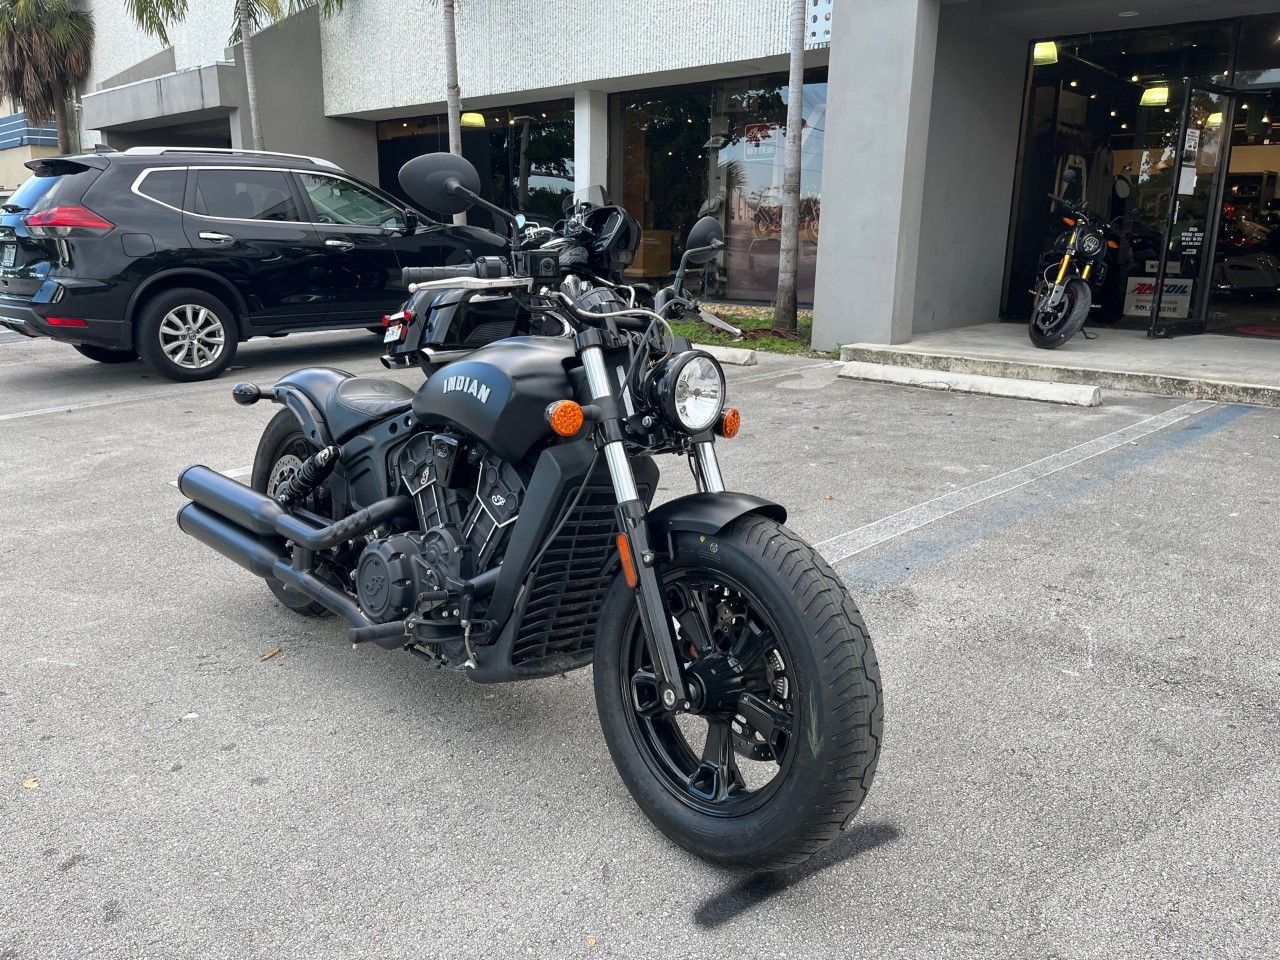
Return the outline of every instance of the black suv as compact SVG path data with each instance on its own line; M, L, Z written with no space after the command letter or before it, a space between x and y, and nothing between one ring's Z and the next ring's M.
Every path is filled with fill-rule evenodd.
M26 163L33 173L0 209L0 323L18 332L68 342L88 358L109 364L141 358L155 371L176 381L214 378L232 362L239 340L306 329L374 328L408 296L400 281L401 267L452 264L503 252L503 240L487 230L441 224L322 159L251 151L133 147L124 151L38 159Z

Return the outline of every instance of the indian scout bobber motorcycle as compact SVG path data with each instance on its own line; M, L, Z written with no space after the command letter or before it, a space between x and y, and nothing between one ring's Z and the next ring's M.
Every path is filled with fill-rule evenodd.
M594 688L603 731L617 769L639 806L667 836L705 859L771 869L799 863L826 846L859 809L878 761L882 713L878 665L861 617L840 579L809 545L785 527L786 510L766 499L725 489L715 445L739 432L740 412L725 406L725 378L715 359L670 332L667 316L697 308L684 294L685 269L707 263L723 245L719 222L707 217L694 226L674 281L644 310L620 278L638 246L639 224L618 206L585 205L551 231L530 227L479 197L480 181L471 164L447 153L410 160L399 174L406 192L426 208L447 215L478 204L511 224L511 254L463 265L405 270L412 295L401 314L389 318L387 364L413 363L437 325L450 323L465 298L513 297L532 335L505 337L450 359L441 352L421 389L322 367L297 370L266 389L242 382L232 392L242 405L265 399L283 405L261 437L250 489L204 466L188 467L180 476L180 528L265 580L277 598L299 614L335 613L349 622L351 642L406 650L482 683L543 677L594 663ZM655 506L656 454L678 454L689 461L699 491Z

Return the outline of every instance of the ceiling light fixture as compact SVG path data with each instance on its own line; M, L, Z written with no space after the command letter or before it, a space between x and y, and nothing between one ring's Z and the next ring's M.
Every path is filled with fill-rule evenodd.
M1126 10L1118 12L1118 16L1122 18L1132 18L1140 15L1140 11L1136 10Z
M1169 86L1162 84L1147 87L1143 92L1140 99L1140 105L1147 107L1162 107L1167 105L1169 101Z
M1073 88L1079 87L1078 86L1078 81L1075 80L1071 80L1069 85Z
M1058 49L1055 41L1042 41L1034 43L1032 56L1033 66L1043 66L1058 63Z

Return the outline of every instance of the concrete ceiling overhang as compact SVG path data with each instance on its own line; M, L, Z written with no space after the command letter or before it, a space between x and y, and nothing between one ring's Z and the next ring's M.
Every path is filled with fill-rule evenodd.
M1192 21L1201 21L1280 12L1275 3L1265 3L1258 0L943 0L949 3L971 3L976 5L981 16L1006 32L1029 40L1092 32L1108 32ZM1137 12L1131 16L1119 16L1127 12Z

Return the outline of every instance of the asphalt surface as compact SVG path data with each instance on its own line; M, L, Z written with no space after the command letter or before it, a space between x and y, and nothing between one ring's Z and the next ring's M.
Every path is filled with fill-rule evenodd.
M674 848L645 821L613 771L595 720L590 673L501 687L481 687L405 655L348 646L336 621L304 621L278 605L255 578L176 531L177 471L195 461L226 471L247 466L272 407L235 408L228 387L315 362L379 372L372 338L361 332L248 343L234 371L214 384L172 386L135 365L99 366L47 341L0 343L0 958L708 957L1241 958L1280 955L1280 759L1277 469L1280 411L1111 394L1102 408L1079 409L836 380L833 363L772 357L730 372L744 433L721 451L729 485L784 501L796 529L836 560L868 619L882 664L886 699L884 748L874 789L852 827L829 852L790 874L752 876L715 869ZM667 463L664 497L688 489L687 470Z

